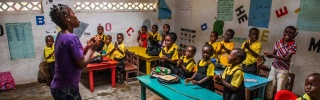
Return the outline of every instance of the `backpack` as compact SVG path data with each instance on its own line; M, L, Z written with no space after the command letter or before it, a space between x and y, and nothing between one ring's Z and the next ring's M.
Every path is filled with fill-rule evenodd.
M159 44L156 42L152 40L149 40L149 45L147 46L146 53L147 54L150 56L159 56L160 52L161 52L161 48Z

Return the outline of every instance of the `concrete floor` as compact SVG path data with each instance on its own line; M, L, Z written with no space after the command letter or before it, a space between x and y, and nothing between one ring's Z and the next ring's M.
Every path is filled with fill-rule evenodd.
M92 93L90 92L89 87L89 81L88 74L83 72L82 76L79 88L80 88L80 93L82 97L83 100L140 100L140 85L138 81L126 82L123 84L117 84L115 89L111 87L110 75L106 74L108 73L104 71L96 71L98 72L94 72L94 81L95 85L94 92ZM48 86L44 83L40 83L34 82L36 83L31 83L19 85L18 84L15 90L4 91L0 91L0 100L53 100L53 98L51 95L50 91L50 87ZM161 100L161 98L156 95L155 94L148 90L147 91L147 99L150 100Z

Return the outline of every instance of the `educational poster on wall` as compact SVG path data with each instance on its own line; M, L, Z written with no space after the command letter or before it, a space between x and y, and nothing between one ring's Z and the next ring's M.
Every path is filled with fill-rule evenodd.
M230 21L231 21L233 16L233 12L234 0L218 0L218 10L217 8L218 15L217 20Z
M34 58L35 56L35 51L33 38L31 22L23 22L19 23L6 23L6 28L7 36L9 47L10 52L11 60L17 60L27 58Z
M89 25L88 23L80 22L80 26L74 29L74 33L78 38L82 38L81 37L84 33L84 32L87 28Z
M180 0L180 6L181 4L180 11L180 21L187 21L191 19L192 15L192 1L190 0Z
M188 45L194 45L194 44L196 40L195 41L196 35L196 31L191 29L183 28L181 28L180 31L181 31L180 35L179 39L180 37L179 51L184 52L185 52L186 49Z
M270 15L272 0L249 0L251 1L250 3L249 20L248 24L249 26L260 27L268 28L269 21L270 19Z
M166 0L158 0L158 5L159 3L158 8L158 19L171 19L171 15L172 13L169 7L165 1Z
M318 0L301 0L300 5L301 12L300 10L297 21L297 27L299 30L310 31L316 32L320 32L320 1Z

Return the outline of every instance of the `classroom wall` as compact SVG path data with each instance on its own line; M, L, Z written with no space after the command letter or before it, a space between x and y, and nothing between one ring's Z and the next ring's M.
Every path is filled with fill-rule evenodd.
M209 41L209 37L210 33L213 29L213 24L216 20L215 17L217 17L217 4L218 0L192 0L191 7L192 15L190 19L186 21L181 21L181 7L185 6L184 3L177 2L177 9L176 13L177 15L176 28L176 32L181 33L180 28L186 28L196 30L196 41L194 44L197 48L197 52L194 59L198 60L201 59L201 49L205 42ZM296 74L294 84L293 92L300 95L304 94L304 87L303 89L305 78L310 74L316 72L320 72L319 65L320 67L319 59L320 53L312 50L308 51L311 38L315 38L315 44L319 41L320 37L320 32L303 31L299 30L299 35L295 39L298 47L297 54L293 55L291 65L291 72ZM267 51L272 52L274 44L277 40L281 39L285 27L290 25L297 26L297 21L298 13L293 12L298 8L299 8L300 0L272 0L272 4L270 14L269 28L262 28L258 27L259 30L269 30L268 37L263 38L268 41L262 43L262 51ZM249 29L253 27L248 25L248 20L246 20L239 25L237 14L239 12L233 12L233 16L232 21L224 21L224 32L228 29L232 29L236 32L234 37L239 38L248 38ZM243 5L242 11L243 9L249 20L249 14L250 0L234 0L234 10ZM289 13L281 17L277 18L275 11L283 7L286 6ZM274 59L267 59L266 66L270 67ZM202 31L200 26L205 23L207 23L207 30ZM233 39L235 42L235 47L240 48L242 43L237 42ZM177 44L183 42L179 38ZM223 37L219 36L219 41L221 41ZM260 31L260 37L262 36ZM319 50L319 44L318 45Z
M36 55L35 58L24 59L18 60L11 60L6 31L4 35L0 37L0 72L6 71L10 71L15 80L16 84L21 84L33 82L36 82L38 77L39 63L44 60L43 55L43 49L45 46L45 35L51 35L56 36L53 30L56 30L49 16L49 10L52 4L46 4L47 0L42 0L43 7L45 12L41 14L27 14L5 15L0 15L0 24L5 27L5 23L26 22L32 22L32 30L34 39L34 43ZM174 29L175 15L175 1L171 0L166 0L167 3L172 12L172 19L162 19L160 22L158 19L158 12L115 12L111 11L107 12L76 12L76 15L80 21L90 24L84 33L90 33L90 35L83 35L80 40L84 47L87 40L91 37L97 35L97 27L100 23L104 28L106 23L111 23L112 27L111 31L104 31L104 33L113 37L113 44L116 40L116 33L123 33L125 38L124 43L127 47L136 46L138 45L136 41L138 29L139 31L145 19L150 19L151 25L156 24L159 26L159 31L162 30L163 24L170 24L172 29ZM44 16L45 18L46 25L36 25L36 16ZM133 27L135 33L131 33L131 36L128 36L126 32L129 27ZM73 8L74 0L68 0L71 2L66 2L69 6Z

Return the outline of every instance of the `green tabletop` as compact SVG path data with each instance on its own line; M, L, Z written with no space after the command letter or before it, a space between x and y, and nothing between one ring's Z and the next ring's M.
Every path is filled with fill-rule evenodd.
M145 88L147 88L164 99L167 100L193 100L197 99L202 100L222 100L222 96L216 93L209 90L196 85L188 84L187 85L185 84L183 79L182 78L181 83L175 84L162 84L158 82L156 78L150 78L150 76L140 76L136 78L139 80L139 81L141 85L141 100L145 100Z

